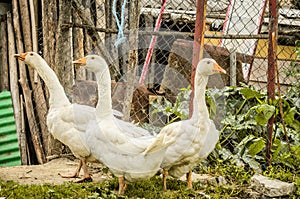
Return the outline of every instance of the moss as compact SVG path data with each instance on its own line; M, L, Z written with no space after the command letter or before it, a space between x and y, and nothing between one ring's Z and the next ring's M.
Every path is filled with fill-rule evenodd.
M221 176L225 177L228 183L224 185L218 185L197 183L193 183L194 190L186 189L186 182L184 182L171 178L167 180L168 191L163 191L162 186L162 180L160 176L155 176L149 180L129 184L124 196L117 196L118 183L117 179L95 183L95 182L78 184L74 183L66 183L59 185L52 185L48 184L40 185L23 185L10 181L0 181L0 197L6 197L6 199L15 198L80 198L132 198L136 199L140 198L153 199L161 198L162 199L166 199L197 198L250 198L247 190L251 176L254 174L254 171L231 165L211 165L204 168L200 167L196 168L197 172L202 173L208 173L212 175ZM264 175L279 179L288 182L293 182L297 187L297 191L289 198L298 198L300 195L300 177L292 171L278 167L274 167L264 172Z

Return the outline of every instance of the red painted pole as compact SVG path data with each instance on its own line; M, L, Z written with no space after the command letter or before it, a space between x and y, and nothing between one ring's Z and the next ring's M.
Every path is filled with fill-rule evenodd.
M267 90L269 101L271 101L275 99L275 72L277 61L277 40L278 28L277 30L278 25L277 4L277 0L269 0L269 33L268 54L268 67L267 82L268 80ZM267 126L267 134L268 132L267 139L266 160L268 166L272 165L271 164L272 159L271 152L273 135L274 115L269 119Z
M192 103L194 95L194 85L195 73L196 67L199 61L199 60L203 58L204 38L206 18L206 10L207 0L197 0L196 11L195 34L194 32L193 54L192 66L191 75L191 88L192 90L190 104L190 109L189 113L190 117L191 117L193 110L193 103Z
M151 39L150 46L149 44L149 49L146 56L145 62L143 66L142 72L139 80L139 84L144 84L145 79L148 69L152 54L153 54L154 47L157 39L157 35L153 35ZM156 23L154 30L154 32L158 32L160 28L162 20L162 15L164 12L167 2L167 0L164 0L158 17Z

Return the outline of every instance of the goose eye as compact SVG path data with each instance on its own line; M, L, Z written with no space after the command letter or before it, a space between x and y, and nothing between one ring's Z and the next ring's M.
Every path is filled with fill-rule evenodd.
M91 57L91 59L95 59L95 57Z
M30 56L33 56L33 53L30 53Z
M210 64L210 61L207 61L207 64Z

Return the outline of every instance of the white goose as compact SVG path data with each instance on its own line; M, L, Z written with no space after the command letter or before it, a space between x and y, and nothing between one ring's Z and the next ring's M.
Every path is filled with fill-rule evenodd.
M170 175L175 178L178 178L187 173L188 188L192 188L191 175L191 171L201 159L205 159L214 148L219 138L219 133L216 128L213 121L209 117L209 113L205 101L205 91L209 76L216 73L226 73L226 71L219 66L214 59L206 58L199 61L196 69L193 105L193 112L190 119L172 123L162 128L155 142L146 149L144 153L146 154L150 153L163 143L167 141L172 144L168 147L163 161L161 165L163 169L163 185L165 190L167 189L166 182L167 175Z
M17 54L14 56L26 63L29 66L35 69L43 80L48 88L50 96L49 101L49 110L47 116L47 127L55 139L57 139L69 147L73 154L80 159L79 165L74 174L68 175L60 175L63 177L78 177L81 169L83 167L84 177L74 182L91 181L92 179L86 164L87 161L93 162L98 161L92 155L88 144L86 141L86 134L85 134L88 123L96 118L95 113L95 108L83 105L75 104L71 104L66 96L63 88L53 70L52 70L41 56L34 52L27 52L25 53Z
M104 59L97 55L89 55L81 59L72 62L78 64L95 73L98 86L98 103L96 107L96 112L97 122L92 121L87 131L88 139L92 153L106 165L111 170L113 174L119 178L119 194L123 194L126 186L124 180L132 182L149 178L156 174L160 167L168 143L162 143L154 149L146 156L143 155L143 151L157 138L147 131L130 123L119 120L113 117L112 112L111 87L111 80L108 66Z

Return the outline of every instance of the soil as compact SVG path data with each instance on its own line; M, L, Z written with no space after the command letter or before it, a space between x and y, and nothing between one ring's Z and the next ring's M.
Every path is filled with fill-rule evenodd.
M59 174L70 174L74 173L78 165L79 160L71 160L67 158L59 158L50 161L42 165L27 165L7 167L0 167L0 180L20 182L18 183L22 184L61 184L65 182L72 182L76 178L62 178ZM99 182L105 180L112 179L111 174L103 172L103 168L106 168L102 164L98 163L88 163L88 167L91 174L92 174L93 182ZM81 170L79 178L83 176L83 171Z

